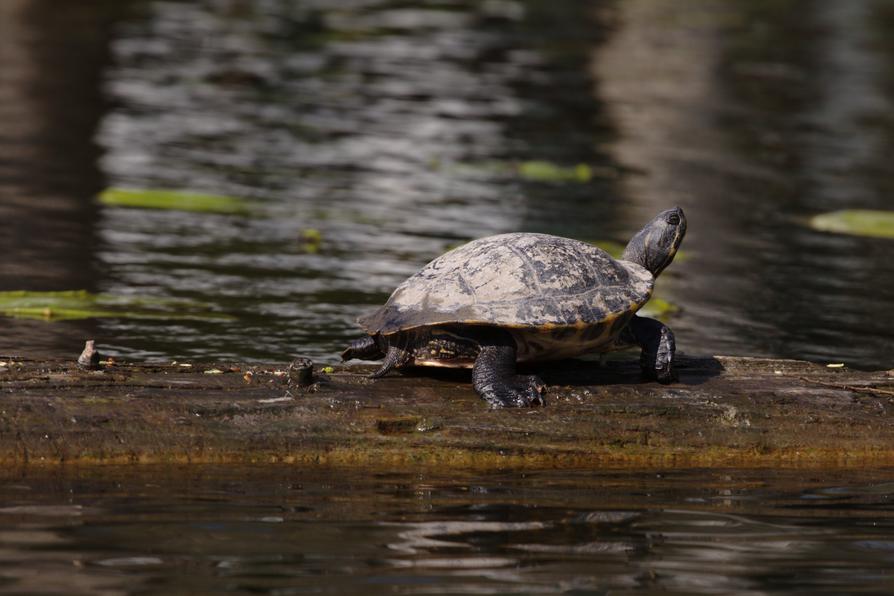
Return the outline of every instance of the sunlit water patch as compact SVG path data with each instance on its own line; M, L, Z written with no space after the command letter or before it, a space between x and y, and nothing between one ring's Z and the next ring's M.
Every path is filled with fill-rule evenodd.
M523 180L549 177L576 184L590 180L590 166L565 168L529 158L551 158L554 149L546 146L538 156L517 136L511 121L540 106L540 97L526 97L522 88L532 76L550 78L548 59L521 42L525 9L522 5L400 6L386 2L329 7L265 1L231 14L214 4L154 3L142 20L120 25L123 35L113 43L117 66L107 74L106 90L119 106L102 121L99 139L107 149L102 166L113 187L180 188L246 197L262 208L258 218L104 210L101 229L106 291L136 286L164 296L212 296L237 322L178 330L176 354L283 359L296 352L331 361L345 340L356 334L355 317L382 301L399 282L452 244L480 236L523 228L527 208L519 198ZM125 352L167 351L174 329L111 322L101 325L115 349ZM462 166L512 161L520 165L507 169ZM315 231L313 244L303 241L309 228Z

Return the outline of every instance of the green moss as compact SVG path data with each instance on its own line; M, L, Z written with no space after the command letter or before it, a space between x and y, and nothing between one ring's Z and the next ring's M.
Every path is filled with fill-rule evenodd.
M36 292L19 290L0 292L0 314L11 317L50 320L76 320L92 318L113 318L231 320L231 316L213 312L208 305L188 300L151 297L128 296L107 294L93 294L83 290L44 292Z
M815 230L868 237L885 238L894 239L894 211L868 210L842 210L816 215L809 220L809 225Z
M103 205L118 207L167 210L234 215L248 215L251 211L251 205L243 199L229 196L196 193L172 190L109 188L100 194L98 198Z

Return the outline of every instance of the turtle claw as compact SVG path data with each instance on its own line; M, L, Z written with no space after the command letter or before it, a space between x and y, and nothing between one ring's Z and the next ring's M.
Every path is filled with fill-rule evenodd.
M509 407L530 407L545 406L545 401L543 395L546 387L542 380L535 376L517 376L512 382L492 387L490 391L482 395L494 408Z
M678 375L676 370L670 362L664 363L657 363L652 359L644 358L641 364L643 378L652 381L656 381L662 384L669 384L678 381Z
M656 381L662 384L669 384L678 381L678 375L675 369L669 365L667 367L654 370L654 377Z
M482 346L472 370L473 387L478 394L489 403L492 408L511 407L532 407L545 405L543 394L546 388L545 383L537 376L515 374L516 360L516 347L513 339L507 335L496 339L500 342Z

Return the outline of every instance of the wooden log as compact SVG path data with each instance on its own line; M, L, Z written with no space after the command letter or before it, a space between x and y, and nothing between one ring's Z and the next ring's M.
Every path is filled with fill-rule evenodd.
M688 467L829 467L894 465L894 372L863 372L796 361L729 357L679 358L680 382L667 386L641 381L636 361L564 363L538 370L549 385L545 408L492 410L471 391L467 371L396 375L373 381L365 377L370 367L337 367L328 374L316 371L311 386L300 386L287 366L101 363L99 370L88 370L71 363L4 358L0 367L0 459L4 464L185 463L285 463L386 468L412 466L487 469L501 468Z

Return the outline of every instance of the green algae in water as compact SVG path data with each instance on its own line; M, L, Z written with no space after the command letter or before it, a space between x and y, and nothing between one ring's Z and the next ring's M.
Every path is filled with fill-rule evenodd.
M116 207L182 211L200 213L207 213L231 215L247 215L252 211L251 206L246 200L237 197L160 189L141 189L109 188L99 195L99 201L104 205Z
M523 178L530 180L548 182L578 182L583 183L588 182L592 179L593 175L592 169L586 164L578 164L574 166L562 166L546 161L535 160L521 163L518 167L518 174Z
M445 168L456 174L508 176L516 176L528 181L554 183L586 183L598 177L615 177L614 172L600 167L595 167L585 163L580 163L573 165L562 165L544 160L531 160L522 162L490 161L479 163L460 163L450 164ZM436 170L445 169L444 165L439 162L431 162L430 167Z
M303 230L301 236L303 241L318 244L322 242L322 234L319 230L312 228L308 228Z
M307 228L301 232L301 248L305 253L314 254L319 253L323 238L322 234L319 230L312 228Z
M642 316L655 318L660 320L665 321L680 310L678 306L670 302L659 297L653 297L644 307L639 310L637 314Z
M809 224L814 230L869 237L894 239L894 211L870 210L842 210L816 215L809 220Z
M163 320L233 320L231 316L213 312L208 305L190 300L152 297L129 296L106 294L95 294L82 290L39 292L19 290L0 292L0 314L10 317L59 321L98 318L156 319Z

